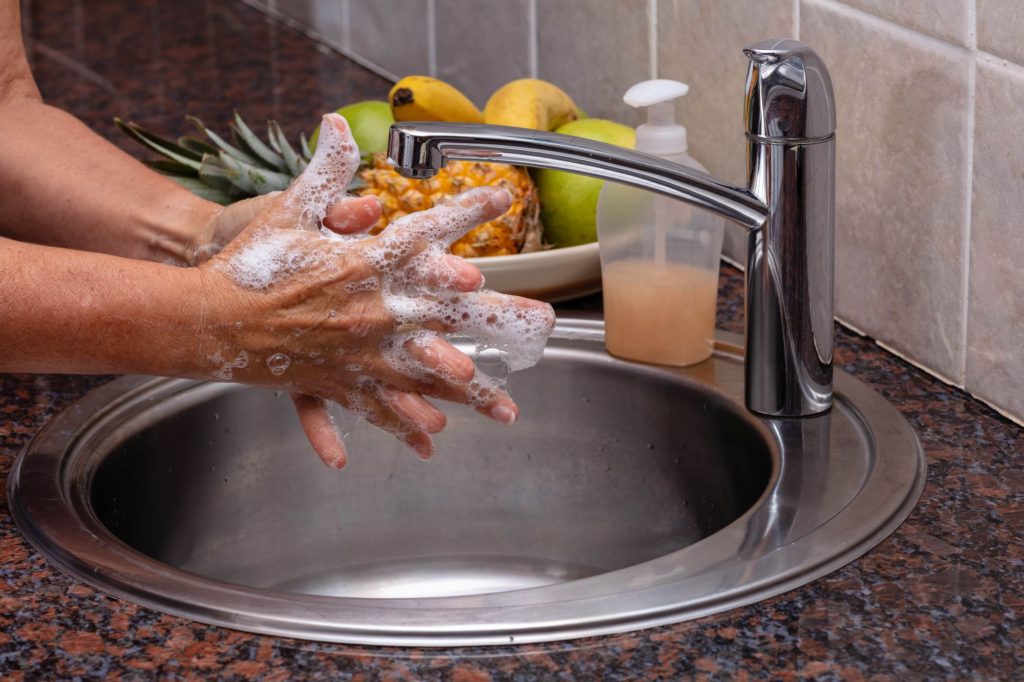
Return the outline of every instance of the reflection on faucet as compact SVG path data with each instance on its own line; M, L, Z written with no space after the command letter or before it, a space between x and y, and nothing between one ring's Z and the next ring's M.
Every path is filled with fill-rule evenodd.
M411 177L430 177L450 159L495 162L575 172L654 191L715 212L745 227L749 233L746 294L746 400L748 408L759 414L783 417L808 416L826 412L832 405L832 349L835 113L832 89L827 69L813 50L794 40L767 40L744 49L750 61L747 74L745 111L748 161L748 186L736 187L698 171L620 147L553 133L497 126L438 123L403 123L392 126L388 155L398 171Z
M804 419L780 419L766 418L762 420L773 434L780 448L780 469L779 476L759 514L753 515L749 520L745 537L738 554L746 558L758 555L764 546L778 547L786 545L822 524L823 518L798 519L801 509L820 510L829 472L830 444L832 435L831 414L827 413Z

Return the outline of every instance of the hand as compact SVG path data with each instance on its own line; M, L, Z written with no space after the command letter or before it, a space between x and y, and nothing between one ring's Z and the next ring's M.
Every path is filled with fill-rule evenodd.
M350 411L397 436L426 459L435 449L430 435L443 429L446 417L423 396L465 403L500 422L513 423L519 411L508 395L475 372L474 363L445 340L443 333L458 333L495 340L519 326L543 342L554 323L553 311L547 304L479 290L484 278L473 265L448 253L450 244L476 225L498 217L509 207L509 193L497 188L477 188L431 210L404 217L375 238L340 237L318 228L324 221L338 232L354 232L376 222L380 210L375 200L340 199L358 163L358 153L342 117L325 116L319 151L304 174L285 192L263 200L260 212L223 251L199 268L213 305L205 323L205 352L212 377L291 390L303 427L315 450L328 465L339 468L347 461L344 446L326 411L327 401L336 401Z
M187 251L190 255L187 265L198 265L205 262L218 253L261 213L270 208L280 192L273 192L267 194L249 198L218 208L212 214L207 222L196 233ZM381 208L377 199L373 197L346 197L330 206L323 221L324 226L339 234L356 234L368 231L379 220Z

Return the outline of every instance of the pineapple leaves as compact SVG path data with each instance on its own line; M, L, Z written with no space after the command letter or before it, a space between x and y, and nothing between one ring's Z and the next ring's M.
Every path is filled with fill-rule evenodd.
M195 152L179 145L173 141L167 140L130 122L126 123L121 118L114 118L115 125L131 137L145 146L170 159L198 171L202 157Z
M226 175L234 185L250 195L259 195L286 189L291 182L292 176L247 164L222 153L219 160L230 173Z
M252 196L252 193L244 191L235 184L234 179L236 172L225 166L219 153L204 155L198 174L199 178L211 187L229 192L233 190L243 196Z
M198 130L208 136L220 150L245 163L252 165L258 165L260 162L256 157L234 147L217 134L205 126L199 118L192 116L186 116L186 120L193 124Z
M310 146L310 144L304 132L300 132L300 143L302 156L306 162L311 161L314 151Z
M142 161L145 165L163 174L179 177L198 178L200 173L191 167L169 159L156 159L158 160Z
M268 144L259 139L236 112L231 127L231 142L206 127L197 117L186 116L186 120L207 139L186 135L174 140L162 137L135 124L115 117L115 124L125 133L147 148L159 154L161 158L144 162L151 168L165 175L195 194L224 205L243 198L286 189L293 179L304 170L311 158L308 142L305 135L300 135L298 151L287 139L281 126L275 120L268 121Z
M287 171L287 167L283 158L260 140L245 123L237 111L234 114L234 121L232 129L251 152L268 165L272 166L282 171Z
M227 205L232 203L239 198L225 191L208 186L202 179L176 176L169 176L172 180L194 194L204 199L223 205Z
M217 148L197 138L189 136L183 136L178 138L178 144L183 147L200 154L217 153Z
M275 121L268 121L268 137L272 146L282 155L286 166L286 170L294 176L299 175L306 166L306 161L299 156L287 140L279 124Z

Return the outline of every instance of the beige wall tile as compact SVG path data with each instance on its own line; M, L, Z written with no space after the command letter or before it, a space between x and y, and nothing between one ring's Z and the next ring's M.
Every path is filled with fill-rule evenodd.
M660 0L658 4L658 76L683 81L692 87L677 107L677 117L687 127L690 152L717 177L739 184L746 183L743 120L744 81L748 62L741 50L744 46L763 39L779 37L794 37L794 3L790 0ZM737 261L743 262L747 239L741 228L729 225L722 251Z
M802 39L821 53L832 73L837 100L836 305L839 316L941 374L958 381L963 377L963 244L966 220L967 119L970 53L832 5L804 0L801 9Z
M616 0L612 2L596 2L592 0L537 0L538 46L538 76L562 87L593 117L609 118L631 125L640 123L640 115L622 102L622 96L630 85L650 77L647 0Z
M345 44L346 33L344 23L345 12L342 6L349 0L275 0L275 7L278 11L306 27L311 29L333 44L343 48L349 47Z
M979 49L984 50L1024 65L1024 3L1020 0L977 0L977 41Z
M437 61L437 76L454 84L482 108L493 91L508 81L529 76L529 13L528 0L436 0Z
M414 74L429 75L429 36L428 3L424 0L349 0L350 40L350 49L358 55L374 63L397 77Z
M973 0L842 0L845 4L862 9L894 22L964 46L969 44L968 4ZM1007 0L1012 3L1020 0Z
M1024 417L1024 240L1021 235L1024 224L1024 114L1024 73L981 61L978 66L976 82L974 163L968 320L966 389L1019 417Z

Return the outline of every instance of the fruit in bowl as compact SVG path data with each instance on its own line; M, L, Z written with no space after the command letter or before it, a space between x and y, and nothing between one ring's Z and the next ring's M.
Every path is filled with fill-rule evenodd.
M385 151L389 126L396 120L435 120L455 122L481 122L544 129L584 124L581 130L604 130L601 122L576 121L583 115L568 94L553 84L537 79L519 79L498 88L482 111L452 85L426 76L409 76L398 81L391 90L387 101L371 100L349 104L337 110L348 121L362 154L362 167L348 190L357 194L378 196L383 206L382 219L373 232L383 230L392 221L408 213L423 210L469 188L484 185L503 185L513 196L513 205L504 216L474 229L453 245L452 253L469 258L493 258L543 252L553 246L583 243L586 239L563 240L564 228L556 217L556 237L545 237L541 218L542 203L531 175L523 168L500 164L452 161L432 179L420 180L405 178L394 171L387 162ZM163 158L146 163L203 197L225 204L250 196L283 189L305 168L316 145L318 128L308 141L303 134L295 146L288 141L277 121L268 122L266 140L260 138L236 112L228 136L221 136L194 117L186 117L200 134L171 140L116 118L118 127ZM555 216L571 214L578 202L571 183L549 193L548 213ZM563 202L568 209L557 210Z
M605 181L586 176L548 169L535 169L533 173L539 193L542 208L541 215L547 241L557 247L575 246L596 241L596 217L598 197ZM567 123L559 127L555 132L631 148L635 146L635 132L633 128L613 121L594 118L586 118Z

